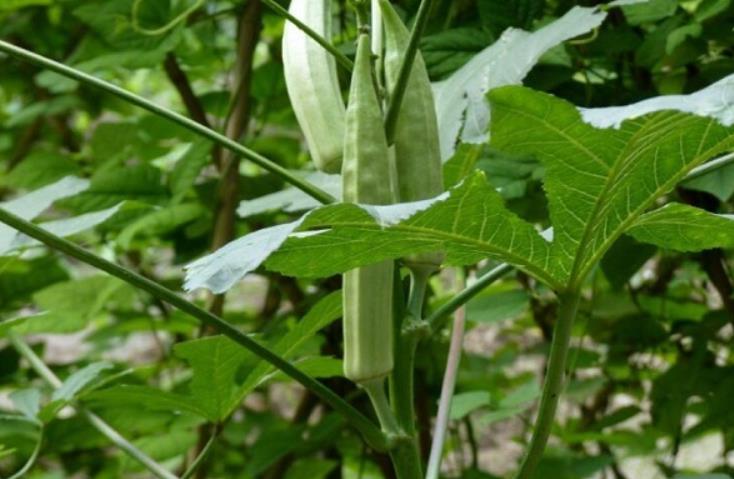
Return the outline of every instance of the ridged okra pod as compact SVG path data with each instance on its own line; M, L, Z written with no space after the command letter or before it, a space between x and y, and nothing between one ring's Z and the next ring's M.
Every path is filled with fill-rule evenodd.
M384 131L382 111L373 80L369 34L363 31L359 35L356 59L351 83L346 118L342 174L344 202L369 204L391 204L395 199L390 180L391 168L386 137ZM346 377L358 383L364 384L381 378L389 374L393 368L392 287L393 275L393 261L385 261L351 270L343 275L344 337L344 369Z
M337 75L335 59L330 53L291 22L286 22L283 35L282 52L287 91L299 124L303 132L312 158L318 170L330 173L338 173L341 167L345 116L345 108ZM292 0L289 8L289 12L327 40L331 38L331 0Z
M437 120L432 89L428 73L420 53L415 58L397 119L394 140L395 159L397 174L397 187L400 202L411 202L435 197L443 191L443 181ZM385 78L388 95L391 95L396 86L405 51L408 45L410 33L388 0L379 0L382 11L385 33ZM405 258L406 265L416 267L437 268L442 261L443 255L435 253L428 253Z

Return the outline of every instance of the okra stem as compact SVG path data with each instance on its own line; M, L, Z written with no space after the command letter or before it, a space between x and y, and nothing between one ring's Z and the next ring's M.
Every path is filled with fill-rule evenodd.
M553 334L550 354L539 408L532 438L523 461L515 479L528 479L532 477L537 466L541 459L553 425L560 396L565 386L566 372L566 366L573 323L577 312L580 296L578 290L559 294L558 314Z
M385 390L385 377L360 383L361 387L364 388L369 398L378 417L379 422L383 430L390 435L396 436L400 434L400 430L394 414L390 407Z

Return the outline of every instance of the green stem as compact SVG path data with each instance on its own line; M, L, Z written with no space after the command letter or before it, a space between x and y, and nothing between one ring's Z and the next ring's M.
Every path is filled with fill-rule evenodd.
M260 0L266 5L278 14L286 19L295 25L300 29L308 36L319 44L326 50L333 55L337 62L348 71L351 72L353 68L353 62L326 39L320 35L296 17L292 15L283 7L273 0Z
M434 331L440 329L443 325L446 318L448 317L486 288L509 273L515 268L507 263L503 263L481 276L469 286L454 296L430 315L426 320Z
M41 451L44 439L44 426L40 425L39 436L36 445L31 455L24 465L16 472L11 476L7 479L23 479L30 470L36 462Z
M411 31L407 48L401 64L395 87L388 106L385 122L385 128L389 145L393 143L398 116L414 61L418 50L418 45L426 25L434 0L421 0L414 25Z
M385 393L385 382L384 377L359 384L364 388L368 395L382 427L383 431L394 436L398 435L400 432L396 419L391 409Z
M410 271L411 285L407 306L407 315L396 323L395 367L390 376L390 394L391 404L401 430L405 435L391 452L391 458L398 479L419 479L423 478L422 465L415 423L414 400L414 371L415 355L419 338L419 326L424 323L422 319L422 310L428 283L432 271L419 268Z
M191 478L195 474L199 467L208 456L211 451L214 444L218 436L219 428L217 427L212 435L200 452L188 468L181 477L180 479L187 479Z
M173 306L229 338L271 364L316 394L335 410L343 415L364 437L370 446L378 450L384 450L386 446L386 438L379 428L352 406L326 386L257 342L230 324L213 314L182 298L172 291L153 281L93 254L68 241L53 234L0 208L0 221L52 248L97 268L130 284Z
M430 274L428 270L411 270L411 287L408 300L407 317L401 318L396 326L395 347L395 366L390 377L390 393L391 403L400 427L407 435L411 436L415 435L414 390L414 363L418 340L416 327L423 323L422 317L422 308Z
M145 467L160 479L178 479L175 475L168 471L136 447L100 418L82 406L76 406L77 411L96 429L122 450ZM37 374L53 388L57 389L62 386L62 382L21 338L18 334L11 330L7 334L9 341L20 355L26 359Z
M217 144L250 161L287 182L322 203L327 204L336 202L332 196L309 182L297 177L286 169L254 151L219 133L189 118L154 103L131 92L81 71L39 55L7 42L0 40L0 51L50 70L64 76L101 89L130 103L166 119L203 137Z
M423 479L423 474L421 460L419 452L418 442L416 437L412 437L400 442L395 448L391 450L390 455L396 475L398 479Z
M533 435L525 457L514 479L528 479L532 477L537 466L541 459L553 425L560 396L565 384L565 374L572 329L580 298L578 290L559 294L559 302L557 320L554 329L550 354L537 418L535 423Z

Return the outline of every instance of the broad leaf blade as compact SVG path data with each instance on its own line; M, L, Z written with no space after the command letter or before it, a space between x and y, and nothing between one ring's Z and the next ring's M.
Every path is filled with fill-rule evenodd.
M550 268L550 245L535 228L506 209L499 194L487 181L483 173L475 173L448 194L423 203L417 211L406 204L381 207L363 207L345 204L326 207L312 212L303 223L302 229L321 230L320 234L292 237L265 263L268 268L290 275L313 277L334 275L362 265L422 252L445 251L448 264L459 265L471 264L488 257L513 264L551 285L556 285L556 280Z
M601 128L613 127L619 128L624 121L643 116L650 113L666 110L672 110L691 113L702 116L718 119L723 125L728 126L734 124L734 73L703 89L687 95L665 95L647 99L630 105L598 108L580 108L584 120L594 126Z
M7 202L0 203L0 208L4 209L27 220L32 220L53 204L57 200L75 195L85 190L89 187L89 181L73 177L66 177L50 185L43 187L25 195ZM0 255L8 250L18 233L13 229L3 224L0 224Z
M252 354L224 336L213 336L177 344L174 348L176 355L188 361L194 371L193 379L190 385L191 398L198 408L205 411L207 418L213 421L218 421L226 417L229 412L229 407L236 393L236 375L238 370L243 363Z
M535 155L546 167L545 187L548 195L554 232L553 257L558 269L557 274L570 284L580 281L606 250L655 200L672 189L692 168L721 153L734 148L734 128L723 127L714 119L667 111L650 114L623 123L619 129L596 129L585 123L577 109L565 101L521 87L506 87L490 93L493 111L492 146L508 152Z
M691 206L675 203L671 203L661 208L642 215L627 232L639 241L652 244L660 247L679 251L692 252L721 247L729 248L734 246L734 215L717 215Z

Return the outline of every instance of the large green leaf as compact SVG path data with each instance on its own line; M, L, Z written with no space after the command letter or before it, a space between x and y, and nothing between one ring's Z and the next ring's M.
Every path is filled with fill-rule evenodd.
M132 403L145 410L175 412L185 412L207 418L207 412L197 402L191 401L190 397L145 386L137 385L120 385L102 390L94 391L86 395L84 400L92 405L98 405L114 408L129 407Z
M698 251L720 247L734 247L734 215L717 215L691 206L675 203L671 203L661 208L641 216L628 232L638 240L655 245L659 247L681 251Z
M174 348L175 353L189 362L194 372L190 387L190 400L206 413L207 418L213 421L218 421L226 417L229 412L229 406L232 402L236 394L236 377L238 370L243 363L251 354L233 341L223 336L213 336L177 344Z
M199 408L205 410L208 418L215 421L226 418L250 392L275 375L276 371L274 367L263 361L251 362L252 355L230 340L220 335L178 344L175 348L176 354L189 362L194 370L193 377L190 387L191 400ZM339 292L334 292L320 301L290 330L268 347L275 353L287 359L294 358L305 343L312 339L320 330L341 316L341 296ZM307 358L299 366L310 374L317 376L332 375L334 364L332 358ZM254 364L242 381L240 376L243 365Z
M619 129L597 129L585 123L577 109L571 104L548 95L520 87L506 87L489 93L493 111L491 134L493 147L512 153L534 154L546 167L545 189L548 195L554 232L552 252L558 275L568 284L580 281L614 241L661 196L671 190L692 168L721 153L734 148L734 128L721 126L716 120L678 112L662 111L623 122Z
M316 210L303 221L301 228L317 230L330 229L319 234L298 235L289 239L265 264L268 268L291 275L313 277L332 275L362 265L419 252L446 251L447 263L455 265L471 264L488 257L513 264L551 285L557 285L550 263L550 245L535 228L506 209L498 192L487 183L484 173L477 172L443 197L425 202L379 207L341 204Z

